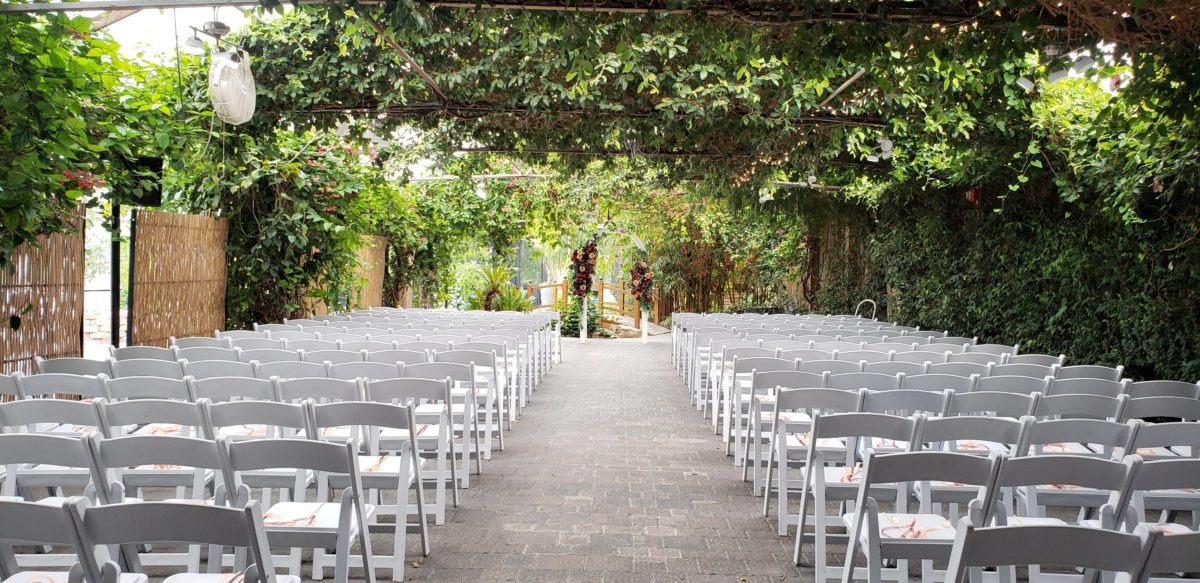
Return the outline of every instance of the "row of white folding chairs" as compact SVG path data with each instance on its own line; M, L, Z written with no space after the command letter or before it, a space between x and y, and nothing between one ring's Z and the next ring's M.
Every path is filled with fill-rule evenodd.
M861 372L891 375L901 374L912 375L934 374L967 377L1019 377L1037 380L1069 381L1077 386L1094 385L1098 387L1084 392L1118 393L1127 391L1118 388L1123 383L1129 383L1128 379L1121 379L1122 368L1113 369L1096 365L1048 366L1033 364L1004 364L969 362L936 362L928 359L938 355L925 352L889 353L885 354L860 351L840 352L836 351L786 350L747 346L730 347L726 344L707 361L705 370L694 373L690 391L694 405L709 417L709 405L717 414L712 417L715 427L720 411L720 401L728 397L732 375L748 375L752 370L767 371L794 370L818 374L826 372L835 374ZM1145 384L1159 390L1168 385L1194 385L1169 381L1153 381ZM1181 394L1192 394L1196 389L1174 389ZM1033 386L1033 381L1015 381Z
M1017 583L1013 566L1058 566L1088 573L1099 572L1105 581L1117 583L1163 583L1196 579L1185 575L1200 572L1200 534L1171 532L1162 525L1138 525L1129 533L1074 526L1048 525L1022 525L977 527L969 516L959 520L945 578L945 583L984 583L984 568L997 568L999 583Z
M353 371L366 371L372 374L384 374L388 369L377 365L395 366L440 362L472 363L490 373L499 368L502 377L508 363L496 351L504 346L491 343L475 343L456 350L448 347L444 350L418 350L390 349L373 352L284 350L274 349L230 349L207 347L180 349L169 352L179 360L152 358L167 349L151 347L130 347L138 351L125 354L145 357L122 360L112 359L101 361L69 357L37 361L39 374L66 374L92 376L104 375L114 378L134 376L151 376L179 378L190 375L200 378L215 376L295 377L304 376L335 376L339 378L352 378Z
M74 497L55 505L13 500L0 500L0 540L17 545L53 545L73 549L67 561L73 564L69 572L43 571L23 568L15 562L0 562L0 579L5 581L88 582L117 581L135 583L149 580L137 550L162 543L210 546L210 556L224 555L226 547L236 549L232 575L217 577L220 567L214 566L205 572L193 567L169 580L193 579L259 582L279 581L298 582L299 578L278 576L270 553L267 533L259 502L250 502L240 508L179 502L137 502L96 507L85 497ZM119 545L123 553L115 556L111 550Z
M764 516L768 515L772 498L779 503L778 534L783 535L790 524L803 524L808 518L804 511L791 516L789 501L797 491L802 505L806 505L813 480L832 482L837 489L859 484L858 463L870 451L887 452L935 449L970 455L1004 454L1018 456L1048 456L1065 464L1074 458L1117 460L1135 452L1166 461L1189 460L1194 468L1187 482L1180 486L1185 504L1196 506L1200 497L1191 490L1200 486L1200 423L1146 425L1137 420L1123 424L1105 420L1083 419L1039 420L1029 416L1018 419L1002 417L929 417L919 412L909 416L826 408L803 418L795 416L781 417L774 427L765 485ZM1055 486L1062 483L1080 486L1065 479L1045 476L1035 484L1053 491L1041 492L1043 505L1088 507L1087 492ZM1017 497L1035 517L1044 516L1036 506L1036 492L1022 492ZM945 491L945 483L960 482L949 476L915 494ZM815 512L825 512L825 501L845 502L849 499L832 497L810 507ZM1171 493L1157 492L1156 500L1166 499ZM795 395L811 403L815 395ZM777 466L779 477L775 481L773 473ZM822 428L821 418L830 422Z
M471 338L439 337L423 341L394 339L387 342L371 340L359 341L339 341L332 345L320 340L291 340L277 341L265 338L218 339L202 337L171 339L172 347L168 349L153 347L126 347L112 350L115 359L136 358L186 359L190 361L213 360L235 360L245 362L256 359L260 362L299 360L338 363L357 361L422 363L420 352L428 353L426 360L435 359L435 354L455 350L493 351L506 373L507 382L512 385L521 408L527 404L534 386L541 380L538 371L546 366L533 353L532 345L521 333L513 332L514 336L498 331L490 335ZM360 357L355 358L345 352L361 352ZM83 374L84 368L74 368Z
M554 364L561 360L561 346L557 320L549 316L539 316L533 319L509 319L490 326L477 326L473 324L463 324L457 328L443 324L423 330L415 330L418 341L456 342L485 340L494 337L506 336L518 341L512 348L512 352L529 363L521 368L529 378L522 387L521 396L522 407L527 402L533 386L539 384L542 375ZM351 329L340 332L335 327L319 326L306 328L285 324L256 324L256 331L236 331L216 332L214 336L231 339L231 343L239 339L337 340L354 341L355 334L362 334L366 339L357 341L393 341L403 345L414 342L404 331L387 328L367 328ZM194 339L172 339L172 344L202 345L207 342ZM372 335L365 330L373 330L378 333Z
M358 537L366 562L371 555L368 529L397 533L392 560L393 578L403 578L404 533L414 527L420 534L426 555L429 544L422 476L423 468L413 436L420 431L411 407L372 402L345 402L318 404L308 400L296 405L246 402L214 405L209 417L216 418L230 407L248 409L291 426L301 423L306 435L322 435L322 440L292 438L223 435L214 440L182 436L138 435L105 440L93 432L80 437L25 433L0 435L0 459L15 470L6 478L5 487L20 480L16 493L30 493L35 486L83 486L96 502L113 503L128 501L127 495L152 487L173 487L189 500L205 501L209 487L215 488L215 504L249 502L251 487L288 488L291 499L272 505L267 497L264 518L271 545L291 547L289 571L298 576L300 548L315 548L313 568L322 572L336 562L336 579L346 581L350 539ZM383 525L375 519L381 506L367 503L368 492L393 491L399 496L394 511L396 523ZM328 439L324 429L348 428L345 435ZM316 485L316 500L305 503L306 489ZM194 566L198 556L195 547L186 555L186 564ZM324 549L338 547L336 557L326 557ZM47 474L57 474L61 481L54 485ZM416 514L417 523L409 523L406 517ZM340 500L328 501L341 489ZM369 525L359 533L357 525ZM40 502L56 503L55 497Z
M303 379L262 381L255 379L211 379L207 381L177 381L170 379L130 379L111 382L110 395L133 397L123 401L95 398L88 401L42 398L0 404L0 432L27 431L77 435L94 430L107 437L129 433L216 437L221 436L274 435L283 430L306 430L307 424L295 404L303 401L400 403L417 405L416 413L423 424L419 432L422 450L437 460L438 466L430 479L437 481L436 500L431 512L439 525L444 522L447 485L469 487L470 455L476 453L476 470L481 472L480 437L478 431L455 431L473 411L473 405L454 393L450 379L436 380L412 377L374 381L365 380Z
M872 361L898 360L920 364L926 362L944 363L950 360L983 364L992 363L1007 363L1018 348L1004 345L936 344L927 345L880 342L875 344L833 341L827 342L750 339L733 332L699 331L689 336L688 346L685 352L683 377L697 399L708 390L707 375L715 360L729 348L759 348L783 350L792 357L813 359L822 357L823 352L851 353L847 359ZM1019 359L1020 363L1035 362L1049 366L1062 359L1040 356L1032 359Z
M1134 497L1158 496L1156 489L1200 486L1200 460L1192 459L1145 463L1136 455L1113 460L1074 456L1013 456L997 451L985 457L945 451L912 451L888 454L867 450L861 469L854 464L833 468L822 465L823 456L819 447L808 450L812 477L804 479L803 502L812 501L817 582L833 578L852 580L908 579L908 560L922 561L922 581L941 580L934 563L950 563L956 533L953 521L960 510L975 524L1073 526L1117 533L1127 520L1133 529L1146 519L1134 511ZM920 420L895 419L879 420L859 414L826 417L827 435L866 433L912 436ZM831 521L846 529L848 546L844 568L836 569L827 566L827 529ZM1052 506L1099 508L1099 519L1072 525L1061 519L1046 517L1045 508ZM854 503L853 512L836 518L827 516L824 502ZM1030 581L1040 580L1040 561L1031 561ZM797 563L805 537L801 531L796 538L794 558ZM1193 532L1182 525L1160 525L1168 532ZM867 557L867 568L855 567L859 550ZM907 492L916 492L919 503L913 513ZM1188 509L1195 501L1177 499L1176 503ZM938 506L944 506L951 512L939 512Z
M1147 418L1158 418L1168 414L1184 420L1177 431L1191 431L1200 439L1200 425L1193 422L1200 417L1200 401L1175 397L1150 397L1131 399L1124 395L1115 398L1079 394L1054 395L989 392L960 393L948 389L942 392L913 390L876 391L867 389L823 388L779 389L777 393L755 397L735 435L736 461L742 462L744 479L753 476L754 493L761 493L763 485L761 470L769 462L761 455L779 444L771 443L777 432L776 419L797 419L804 423L808 414L795 417L787 413L796 407L808 410L825 409L846 412L895 413L922 413L938 417L981 416L1012 418L1053 419L1067 417L1083 422L1096 420L1119 424ZM1162 450L1155 455L1175 455L1174 451ZM779 395L786 395L783 405L779 404ZM1200 450L1190 450L1188 455L1200 454ZM766 451L759 449L763 443L769 444ZM1110 431L1121 431L1114 426L1109 426ZM1077 454L1087 451L1079 448Z
M763 440L762 430L755 427L755 411L769 411L773 409L771 397L777 391L792 388L820 388L850 391L865 389L877 395L872 401L872 409L890 405L898 410L920 410L940 414L962 413L966 410L1011 416L1032 415L1040 417L1068 415L1123 421L1136 418L1170 417L1191 420L1200 419L1200 400L1192 396L1177 396L1168 390L1153 391L1151 386L1140 396L1124 392L1095 391L1095 383L1110 383L1086 379L1054 382L1047 378L1040 386L1020 377L962 378L943 375L888 376L869 373L821 374L785 371L755 372L750 384L735 391L724 409L723 437L728 451L733 451L735 465L746 463L746 440ZM759 461L757 457L749 457L750 463ZM1171 383L1159 381L1151 384Z
M349 398L343 385L348 383L378 381L401 378L418 379L424 378L447 379L459 404L453 414L456 426L472 428L456 432L463 446L463 466L473 456L478 460L490 460L495 448L504 449L505 432L511 428L512 390L505 395L494 381L479 387L480 368L474 364L459 362L435 362L406 365L401 363L347 363L332 365L298 362L283 362L263 364L220 361L204 361L195 363L182 363L183 375L177 378L158 376L140 376L109 379L103 374L96 376L50 373L27 376L0 377L0 396L10 381L12 390L8 395L25 399L52 397L56 395L75 395L85 398L133 399L146 398L226 401L232 399L272 400L277 398L273 387L301 383L310 392L327 385L329 397ZM464 473L461 477L464 486L469 486L469 476ZM278 398L295 399L296 396L283 395Z
M763 345L759 347L724 348L710 360L710 367L718 368L724 363L730 363L736 358L765 357L818 362L843 361L854 363L865 363L880 371L894 368L896 372L907 372L912 375L925 370L931 365L968 364L960 367L950 366L942 368L960 374L964 371L983 376L1026 376L1039 378L1050 377L1064 380L1085 378L1118 381L1123 377L1124 367L1108 367L1097 365L1071 365L1067 366L1024 363L1006 363L998 356L980 353L938 353L919 350L906 352L896 351L883 352L867 350L821 350L799 349L791 350Z

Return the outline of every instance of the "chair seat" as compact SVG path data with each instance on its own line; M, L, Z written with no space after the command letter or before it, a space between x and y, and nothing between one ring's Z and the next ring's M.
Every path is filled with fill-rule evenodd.
M184 573L173 575L163 580L163 583L245 583L245 574L240 572L229 574L214 574ZM282 575L276 575L275 579L277 583L300 583L301 578L296 576Z
M401 469L401 456L386 454L379 455L359 455L358 459L360 471L364 474L387 474L398 476ZM428 460L419 458L420 469L425 470Z
M45 571L23 571L3 580L3 583L67 583L69 580L69 573L65 571L57 571L53 572ZM122 573L119 578L119 583L146 583L148 579L147 575L132 573Z
M150 423L134 430L128 433L130 435L165 435L170 436L183 435L187 435L183 430L183 426L178 424L164 423Z
M807 448L810 444L810 434L789 433L785 443L788 448ZM845 442L839 439L831 438L820 438L817 443L818 448L824 450L845 450L846 446Z
M414 415L419 416L438 415L446 413L446 407L444 403L429 403L416 406L414 411ZM466 408L466 404L453 403L450 410L452 415L459 416L465 414Z
M955 528L945 517L935 514L918 514L886 513L880 512L879 517L880 524L878 533L881 539L886 539L890 542L909 540L937 540L952 541L955 537ZM849 529L853 524L854 514L843 514L843 522ZM868 543L868 533L864 531L859 538L865 543Z
M417 424L415 433L417 438L432 438L438 436L440 429L440 425L424 424ZM382 428L379 435L381 440L409 439L409 431L392 428Z
M858 487L857 484L861 482L862 474L862 468L860 464L853 466L843 466L839 467L825 466L821 466L824 482L827 488L832 487L851 487L856 491ZM807 472L808 468L801 468L800 471L803 475Z
M1195 531L1189 529L1186 525L1177 523L1163 523L1143 522L1138 524L1150 527L1155 527L1161 530L1165 536L1194 533ZM1101 528L1100 521L1095 519L1087 519L1079 522L1079 525L1091 528Z
M801 411L787 411L779 413L772 411L763 411L760 416L761 421L768 423L774 422L777 418L785 422L792 423L811 423L811 416Z
M235 426L226 426L217 428L216 432L218 437L242 438L255 437L267 437L269 434L269 426L265 425L237 425Z
M62 507L64 503L71 499L71 497L50 496L32 501L36 504L44 506ZM122 501L125 503L135 503L142 502L140 498L127 497Z
M950 451L961 453L969 453L986 454L994 452L1001 453L1008 453L1009 447L1001 443L981 440L959 440L951 443Z
M1040 455L1053 455L1060 454L1083 455L1095 455L1096 452L1083 444L1077 443L1053 443L1034 446L1031 448Z
M86 486L91 480L90 471L87 469L46 464L37 464L32 466L22 467L9 478L15 478L20 486L26 487L69 486Z
M196 468L167 464L153 464L151 465L143 465L128 469L122 475L122 481L133 487L170 486L190 486L196 477ZM202 482L207 485L214 479L215 471L210 469L203 469Z
M869 447L873 449L878 453L890 453L906 451L910 444L906 441L875 437L872 436Z
M1168 447L1147 447L1145 448L1138 448L1135 453L1147 460L1154 459L1164 459L1178 458L1181 454Z
M1007 525L1014 526L1061 526L1069 524L1059 518L1045 517L1035 517L1009 516L1007 519Z
M340 504L335 502L320 503L314 502L282 502L274 505L263 515L264 525L268 531L323 532L336 535L340 518ZM375 505L364 505L368 520L375 514ZM357 531L357 519L351 516L351 534Z

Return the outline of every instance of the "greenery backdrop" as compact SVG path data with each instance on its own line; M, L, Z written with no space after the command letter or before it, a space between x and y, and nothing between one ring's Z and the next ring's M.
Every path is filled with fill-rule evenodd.
M78 17L0 17L0 45L12 66L0 69L0 226L0 266L15 246L62 227L61 213L79 204L127 203L145 181L129 162L147 154L166 158L169 207L230 217L229 327L299 315L314 298L338 308L355 305L354 252L367 233L389 236L387 300L394 303L410 290L420 305L488 303L512 291L500 282L521 241L550 259L603 232L598 273L624 278L634 257L650 260L666 310L723 310L766 305L798 310L847 311L864 296L880 300L889 319L1070 356L1072 362L1124 363L1136 377L1199 378L1197 183L1200 179L1195 104L1200 96L1200 64L1194 42L1182 37L1104 46L1094 32L1043 27L1041 9L1031 0L990 0L976 17L956 24L873 22L762 23L688 13L639 15L438 9L422 3L394 2L381 9L309 6L251 26L238 36L254 62L260 111L248 125L228 128L209 114L203 80L208 55L162 66L120 56L113 41ZM1050 84L1047 75L1070 64L1062 49L1083 47L1101 62L1084 76ZM436 92L397 54L393 42L407 48L441 89ZM422 167L449 179L413 181ZM834 97L833 90L861 70L858 80Z

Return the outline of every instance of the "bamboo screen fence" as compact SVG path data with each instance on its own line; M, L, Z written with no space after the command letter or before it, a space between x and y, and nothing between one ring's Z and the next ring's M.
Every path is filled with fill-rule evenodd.
M355 271L355 278L362 286L355 289L355 293L350 302L354 308L378 307L383 305L383 289L386 270L386 255L388 238L383 236L366 236L358 252L358 264ZM329 308L322 297L309 296L304 298L301 317L323 316L329 314Z
M0 270L0 314L5 319L0 326L0 373L24 372L33 373L33 356L48 358L82 356L83 293L84 281L84 237L80 217L76 214L68 231L38 238L38 246L22 245L14 251L11 265ZM20 327L14 330L7 320L14 315L20 316Z
M359 265L357 271L359 280L366 280L361 292L361 308L378 307L383 305L383 290L386 265L386 257L388 238L381 236L369 236L359 250Z
M204 216L140 210L136 212L133 256L132 309L132 345L167 346L170 337L211 336L215 330L224 329L227 268L226 247L228 228L228 220Z

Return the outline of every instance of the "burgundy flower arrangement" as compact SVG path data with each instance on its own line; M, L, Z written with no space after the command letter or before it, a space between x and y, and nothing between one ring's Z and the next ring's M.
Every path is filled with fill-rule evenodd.
M639 304L642 310L651 311L653 304L653 298L654 274L645 261L636 261L631 269L630 276L631 293Z
M580 298L586 297L592 287L592 279L596 271L597 251L597 245L594 238L573 252L571 257L572 279L572 294Z

